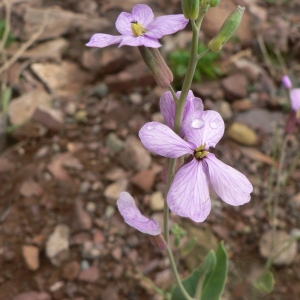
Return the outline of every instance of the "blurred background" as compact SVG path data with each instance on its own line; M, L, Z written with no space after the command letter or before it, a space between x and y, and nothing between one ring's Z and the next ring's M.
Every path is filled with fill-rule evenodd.
M148 4L153 9L155 16L181 13L180 1L146 0L103 1L97 0L6 0L0 2L0 64L1 87L0 102L0 300L117 300L164 299L153 290L153 283L161 289L170 290L174 282L166 253L152 247L147 236L126 225L116 209L116 201L123 190L130 191L143 214L162 222L164 183L160 180L165 160L148 152L139 141L137 134L142 125L151 120L164 122L159 110L159 98L167 90L157 87L136 48L111 46L103 49L85 47L93 33L117 34L114 23L121 11L131 12L133 6L139 3ZM238 4L247 8L238 31L218 54L209 53L198 64L192 89L195 95L203 100L205 109L213 109L221 114L226 124L225 136L214 151L219 159L244 173L255 186L251 202L241 207L232 207L223 203L212 190L211 194L213 209L207 220L200 224L171 215L171 228L179 223L181 240L180 247L173 246L181 277L186 276L200 263L211 248L215 249L219 241L224 240L230 257L229 277L223 299L300 299L300 264L299 245L293 240L273 262L272 271L275 277L275 289L269 294L255 291L252 282L263 270L270 253L271 226L281 230L277 242L300 235L300 170L297 159L300 148L299 127L286 139L284 131L291 109L288 94L281 84L281 76L288 73L295 87L300 87L300 4L298 0L222 0L218 7L210 9L203 22L199 52L205 52L207 43L217 33L223 22ZM186 70L191 33L189 24L185 30L163 38L161 51L175 75L174 86L179 91ZM276 208L276 215L270 213L273 204Z

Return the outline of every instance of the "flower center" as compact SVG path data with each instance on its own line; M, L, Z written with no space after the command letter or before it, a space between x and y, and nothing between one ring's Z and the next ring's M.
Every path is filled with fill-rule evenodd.
M136 37L144 35L148 30L143 27L142 24L136 21L132 21L131 24L131 28L134 35Z
M206 143L205 143L201 146L200 146L197 148L196 149L194 153L195 158L199 160L200 160L206 157L209 152L205 150L206 146Z

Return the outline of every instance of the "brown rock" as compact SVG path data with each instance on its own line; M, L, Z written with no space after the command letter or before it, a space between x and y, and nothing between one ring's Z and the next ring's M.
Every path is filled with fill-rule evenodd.
M117 181L107 186L104 192L104 195L107 199L116 200L119 198L121 192L125 191L127 188L128 184L128 180L126 179L120 179L122 180L117 180Z
M63 164L66 159L71 157L72 156L68 153L60 153L53 156L53 157L51 161L48 165L47 168L51 173L57 180L68 181L72 180L71 179L67 172L63 167Z
M39 197L43 194L43 190L41 186L35 181L32 179L30 179L22 183L20 190L20 194L25 197L30 197L35 196Z
M121 163L125 168L129 169L133 169L137 171L140 171L149 167L151 163L151 157L149 153L144 147L140 141L134 136L128 136L125 142L125 147L119 157Z
M144 191L148 191L152 189L155 179L155 172L151 169L149 170L143 170L137 173L131 180L132 183L143 190Z
M251 100L249 99L241 99L243 100L238 100L233 102L232 104L232 108L237 111L243 111L248 110L252 108L253 108L253 104Z
M105 174L105 178L111 181L114 181L125 178L126 177L126 173L123 169L118 167L115 167L111 169L106 173Z
M44 292L39 292L32 291L28 292L25 292L17 295L12 299L15 300L51 300L51 296L48 293Z
M84 205L81 199L77 199L75 202L75 219L74 219L76 226L79 229L88 230L92 228L92 220L89 214L85 211L84 206Z
M22 253L27 266L30 270L34 271L38 269L40 264L39 263L39 250L37 247L29 245L23 245L22 248Z
M227 132L228 136L232 138L234 140L243 145L250 146L256 145L258 141L258 137L254 130L242 123L236 122L235 122L228 128Z
M78 262L77 261L73 261L68 263L63 267L63 278L67 280L71 281L75 280L78 276L80 271L80 266Z
M110 286L106 288L103 292L101 296L101 299L104 300L118 300L120 299L116 291L115 287Z
M83 271L82 270L79 276L79 280L82 281L86 282L93 283L97 282L100 276L98 268L95 266L93 266L88 269Z
M48 107L38 107L34 112L32 119L37 122L43 125L47 128L51 130L58 131L60 130L64 122L62 114L62 112Z
M244 98L247 96L248 92L247 90L248 86L248 82L247 78L244 74L240 73L241 74L234 74L229 76L221 81L222 86L225 92L225 97L226 95L227 100L233 100L237 99Z
M112 255L113 257L116 261L120 261L122 257L122 248L120 247L115 248L112 252Z
M101 244L105 243L106 239L102 232L103 231L101 231L97 229L95 229L94 232L93 240L95 244L95 245L100 244Z

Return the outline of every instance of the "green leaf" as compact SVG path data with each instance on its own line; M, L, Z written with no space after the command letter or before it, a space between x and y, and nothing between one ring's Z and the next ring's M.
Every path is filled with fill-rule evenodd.
M200 279L204 276L206 276L207 273L212 272L216 265L217 261L215 251L211 250L206 257L202 265L196 268L191 275L186 278L182 281L183 285L188 293L189 295L193 297L196 291L197 285ZM185 298L184 297L181 291L177 285L173 290L171 300L182 300Z
M185 246L184 247L182 251L182 255L185 256L189 254L193 249L197 242L197 239L194 237L190 239L189 240Z
M216 257L217 261L215 268L209 273L207 275L204 282L202 296L201 300L219 300L221 296L224 289L227 276L228 268L228 258L226 250L223 242L221 242L218 249L216 253Z
M274 287L274 277L271 271L268 270L264 272L260 277L253 281L255 288L261 291L268 293L272 292L272 291Z

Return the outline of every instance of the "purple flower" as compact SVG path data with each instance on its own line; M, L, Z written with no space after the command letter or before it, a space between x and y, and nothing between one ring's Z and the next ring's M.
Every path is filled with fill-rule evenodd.
M117 204L118 208L126 223L140 231L140 232L155 236L160 234L161 233L161 229L157 221L153 220L150 219L142 215L140 211L137 207L133 198L128 192L121 192L119 200L118 198Z
M214 111L196 111L186 117L182 124L183 130L189 142L185 141L177 135L168 127L163 124L156 122L151 122L144 125L139 132L140 139L146 148L162 156L173 158L177 158L186 154L190 154L194 156L193 160L179 169L175 176L174 180L167 196L167 201L171 211L181 216L190 218L196 222L201 222L206 219L211 209L211 205L209 191L209 183L211 183L216 192L222 200L231 205L238 206L250 201L250 194L253 190L252 185L246 177L241 173L217 159L214 154L208 152L209 147L214 147L224 134L224 123L220 115Z
M176 105L173 97L171 92L166 92L161 96L160 101L160 109L165 121L166 125L170 127L172 129L174 129L175 114L176 110ZM187 96L187 100L184 109L183 116L183 120L190 114L194 112L195 111L203 111L203 104L201 99L194 96L193 92L190 90ZM178 98L180 97L181 93L182 92L177 92L176 94ZM184 137L184 132L181 130L180 136Z
M126 45L133 46L142 46L156 48L161 46L158 39L166 35L172 34L180 30L184 29L188 22L185 18L183 14L164 16L159 17L154 19L154 15L152 9L148 6L143 4L139 4L133 7L131 15L130 13L122 12L119 16L116 22L116 28L122 34L119 36L114 36L106 34L97 34L93 35L90 41L86 45L86 46L103 48L110 45L120 43L119 47Z
M287 75L284 75L282 78L282 83L286 89L291 89L292 87L292 83L290 79Z
M297 119L299 119L300 117L300 88L295 88L297 89L291 89L290 91L290 95L292 110L296 112Z

